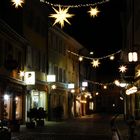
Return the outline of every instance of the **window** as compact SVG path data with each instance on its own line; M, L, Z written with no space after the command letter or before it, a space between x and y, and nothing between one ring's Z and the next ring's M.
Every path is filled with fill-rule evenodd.
M56 66L54 66L54 73L56 76L56 81L58 81L58 67Z
M3 50L4 49L3 45L3 41L0 37L0 66L3 64L4 58L3 59L4 55Z
M26 20L27 24L29 27L33 27L33 13L32 12L28 12L30 13L26 14Z
M63 81L61 82L66 82L66 71L64 69L62 75L62 79Z
M59 51L58 49L59 53L63 54L62 53L62 40L59 40L58 45L59 43L58 47Z
M45 72L46 62L46 58L44 53L42 56L42 64L41 62L42 66L42 72Z
M62 68L59 68L59 82L62 82Z
M35 48L33 51L33 65L35 69L35 70L39 70L40 60L39 62L40 58L40 54Z
M39 33L40 33L40 18L38 16L35 20L34 26L36 27L34 27L36 32Z
M29 45L27 48L27 59L26 57L27 62L26 62L28 67L31 68L32 66L32 49Z
M20 69L22 69L22 55L21 51L18 51L17 56L17 61L19 70Z
M12 44L10 44L10 43L6 41L5 44L5 51L6 59L8 59L8 57L12 57L13 59L13 55L14 53Z

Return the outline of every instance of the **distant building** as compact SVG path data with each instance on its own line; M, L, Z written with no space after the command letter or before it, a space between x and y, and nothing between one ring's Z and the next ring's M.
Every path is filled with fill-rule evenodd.
M12 126L15 122L17 120L21 122L23 122L25 117L25 113L24 106L25 100L26 86L22 78L23 78L20 71L24 69L25 61L25 54L26 48L28 44L26 40L12 29L9 25L2 20L0 18L0 45L1 43L0 52L1 56L0 61L0 118L1 120L5 119L10 121L10 126Z

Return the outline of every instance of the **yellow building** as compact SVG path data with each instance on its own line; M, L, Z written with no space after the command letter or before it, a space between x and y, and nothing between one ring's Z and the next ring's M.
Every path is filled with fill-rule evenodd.
M74 104L74 97L79 91L78 92L79 84L79 62L78 57L74 55L71 53L69 52L73 52L78 53L78 50L82 48L83 46L74 39L67 34L62 31L62 30L55 26L56 27L50 27L49 29L48 44L49 42L48 49L48 55L49 69L48 74L54 74L56 77L56 82L52 84L55 84L57 89L51 90L50 95L50 116L52 119L56 119L55 112L55 111L60 105L63 109L63 119L65 119L69 117L74 117L76 113L75 111L76 106ZM74 84L74 89L73 87L74 93L71 92L71 89L68 89L68 84L69 84L72 83Z

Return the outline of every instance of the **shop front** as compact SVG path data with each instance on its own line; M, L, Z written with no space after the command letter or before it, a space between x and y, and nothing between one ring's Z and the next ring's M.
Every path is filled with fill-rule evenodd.
M10 79L4 79L1 81L0 82L0 106L0 117L1 121L2 121L12 129L12 131L16 131L19 130L20 124L22 124L24 121L25 116L24 111L24 106L25 98L26 88L23 82L19 81L21 82L8 78Z
M68 97L67 90L63 89L65 88L59 87L57 85L57 88L52 90L51 91L49 94L49 101L50 99L49 103L50 111L49 109L50 120L56 120L67 119L68 117Z
M37 84L33 86L27 86L26 102L26 109L25 113L26 115L26 119L24 120L29 121L29 119L27 115L27 112L31 110L29 109L37 109L41 108L47 112L48 112L48 105L47 100L48 102L47 97L48 99L47 95L46 86L44 85ZM46 118L47 120L47 115Z

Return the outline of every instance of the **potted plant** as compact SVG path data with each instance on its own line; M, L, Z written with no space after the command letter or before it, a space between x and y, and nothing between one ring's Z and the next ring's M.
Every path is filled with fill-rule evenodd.
M36 122L37 126L44 126L44 119L46 118L47 114L45 110L43 110L45 109L41 107L37 110L36 117Z

